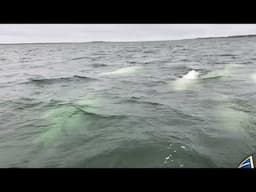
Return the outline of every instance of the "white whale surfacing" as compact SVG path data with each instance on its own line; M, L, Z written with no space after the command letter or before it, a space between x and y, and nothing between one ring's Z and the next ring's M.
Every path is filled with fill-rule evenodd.
M198 88L199 84L196 84L197 80L202 79L206 80L204 79L221 78L219 77L226 78L236 78L237 74L239 74L241 70L244 66L240 64L226 64L228 65L224 65L224 68L219 70L212 71L205 74L200 74L200 72L193 70L190 71L186 74L180 78L174 81L172 85L173 85L174 90L186 90L196 86L197 86ZM251 75L251 79L255 82L256 82L256 73Z
M43 119L47 122L49 122L49 125L45 131L41 133L38 137L34 139L33 143L36 144L40 143L43 147L47 147L56 142L64 136L68 136L77 132L81 129L81 125L83 125L83 129L87 127L86 126L84 120L84 115L79 114L78 112L81 111L76 105L83 107L90 112L91 110L95 110L95 107L99 107L103 104L99 98L94 98L96 97L92 95L88 95L87 97L77 101L72 105L71 104L63 105L45 112L41 117ZM90 119L88 119L88 122L90 122Z
M251 74L251 78L256 84L256 73L252 73L254 74Z
M219 70L212 71L203 76L202 78L209 78L220 77L229 78L236 77L240 72L243 66L244 65L238 64L226 64L223 69L219 69Z
M189 71L186 75L185 75L181 78L184 79L188 79L189 81L189 79L193 80L194 79L198 79L200 73L194 70Z
M137 70L143 68L140 66L130 66L132 67L127 67L119 69L109 72L102 73L99 75L124 75L133 73L137 71Z
M192 70L190 71L186 74L180 78L174 81L173 84L173 89L177 91L185 90L187 89L196 82L199 78L200 73L198 71Z
M216 123L220 123L219 129L223 129L221 130L224 131L229 134L234 134L233 137L238 135L239 133L240 137L242 133L247 135L244 128L245 128L248 122L250 122L250 117L248 113L246 111L251 108L248 107L250 107L249 105L241 104L238 103L233 100L228 96L223 97L223 96L218 99L220 102L222 99L222 104L220 105L215 106L213 111L215 111L214 118L216 118Z

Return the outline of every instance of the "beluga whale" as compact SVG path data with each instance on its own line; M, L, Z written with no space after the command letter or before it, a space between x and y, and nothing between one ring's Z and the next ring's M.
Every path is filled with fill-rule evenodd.
M175 80L172 85L173 85L173 89L177 91L180 91L189 89L191 85L192 85L197 82L198 78L199 79L200 74L201 73L195 70L191 70L184 75Z

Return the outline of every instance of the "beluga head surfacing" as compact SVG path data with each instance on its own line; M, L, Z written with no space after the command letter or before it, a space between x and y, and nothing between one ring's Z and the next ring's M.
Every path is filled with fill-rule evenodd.
M172 85L173 85L173 89L177 91L187 90L188 89L195 83L196 83L199 78L200 72L199 72L195 70L192 70L190 71L184 75L174 81Z
M194 80L199 78L199 75L200 73L194 70L189 71L186 75L185 73L184 77L183 75L181 79Z

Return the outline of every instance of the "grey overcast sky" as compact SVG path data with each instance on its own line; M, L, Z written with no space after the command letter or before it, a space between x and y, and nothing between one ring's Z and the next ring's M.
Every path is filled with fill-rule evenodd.
M102 41L143 41L166 40L172 40L202 37L224 36L239 35L256 34L256 24L0 24L0 43L25 43L48 42L79 42Z

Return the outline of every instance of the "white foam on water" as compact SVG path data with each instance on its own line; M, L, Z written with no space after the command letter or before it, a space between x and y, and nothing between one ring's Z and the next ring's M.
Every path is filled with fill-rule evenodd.
M142 68L141 66L134 66L130 67L127 67L119 69L109 72L102 73L99 75L122 75L131 74Z

